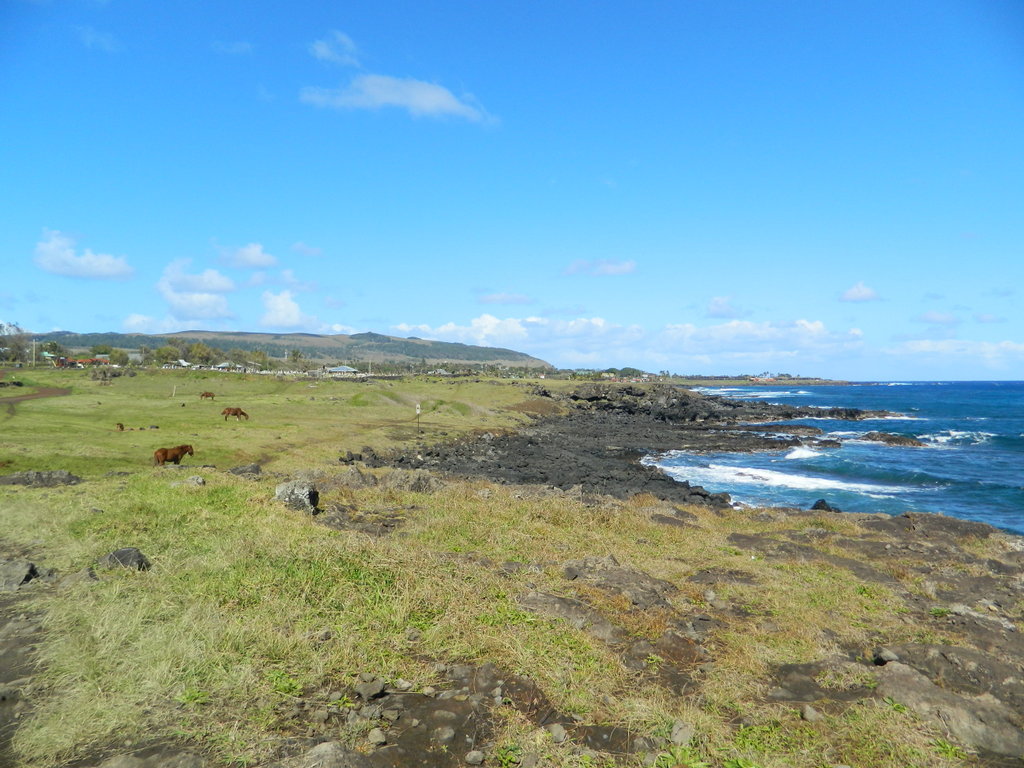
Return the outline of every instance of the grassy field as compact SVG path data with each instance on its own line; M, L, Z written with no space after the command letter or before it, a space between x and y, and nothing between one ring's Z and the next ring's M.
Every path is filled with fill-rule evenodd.
M439 379L317 381L269 376L159 370L115 378L109 383L91 380L87 371L40 370L19 376L26 386L2 390L0 396L20 396L44 388L71 388L70 395L0 405L3 450L0 461L5 472L56 467L93 477L107 472L147 466L157 448L189 443L196 447L195 463L227 467L256 461L273 470L288 471L317 467L336 461L338 454L370 444L380 449L416 441L431 442L478 428L507 428L525 420L525 413L512 408L528 399L525 389L493 380ZM248 421L225 420L220 411L226 406L241 407L251 416ZM205 391L215 392L215 400L198 398ZM116 423L124 424L126 432L117 432ZM422 411L417 421L416 404Z
M694 744L663 753L659 768L818 768L835 764L895 768L964 765L960 755L937 747L938 735L901 709L862 702L819 723L803 722L791 707L763 701L770 665L827 657L840 644L868 647L879 632L898 640L915 638L892 594L875 584L868 588L827 565L754 561L727 544L731 531L770 531L775 523L756 520L755 511L725 516L695 508L703 533L650 522L647 497L593 508L568 495L532 495L482 482L454 483L430 494L378 487L354 489L331 483L339 453L449 439L469 431L510 429L546 407L524 385L484 380L327 382L158 371L99 384L82 372L26 372L25 382L40 388L71 387L71 394L0 406L1 472L66 468L88 482L60 489L0 487L1 538L66 574L79 571L117 547L137 546L154 562L149 572L103 572L100 579L44 593L47 638L38 652L45 665L33 692L37 707L15 736L24 767L50 768L114 745L141 744L156 733L198 745L228 766L263 760L274 739L289 733L279 706L298 695L350 686L360 671L413 682L416 688L438 683L434 662L489 662L535 679L558 708L590 722L623 724L642 733L665 734L678 719L695 725ZM693 697L674 697L655 685L635 685L635 676L606 645L565 623L523 611L516 597L532 589L585 599L637 637L655 637L665 628L657 613L633 614L608 595L566 583L557 564L509 576L488 562L554 563L606 553L682 587L671 607L682 614L702 612L705 598L686 578L701 568L723 568L749 575L772 590L735 583L718 591L746 614L714 639L715 664ZM272 500L279 473L323 480L321 505L344 504L366 511L403 510L402 536L378 538L324 527ZM605 764L557 744L519 715L505 714L490 765L522 746L541 752L546 767L585 768ZM195 470L163 470L149 466L154 448L193 443ZM263 464L265 475L255 481L222 471L254 460ZM219 413L225 405L244 407L252 419L225 422ZM852 671L829 682L837 687L863 684ZM203 486L174 485L190 473L205 478ZM359 726L349 726L339 737L359 741ZM314 639L326 629L333 634L330 644ZM198 400L205 390L216 392L215 402Z

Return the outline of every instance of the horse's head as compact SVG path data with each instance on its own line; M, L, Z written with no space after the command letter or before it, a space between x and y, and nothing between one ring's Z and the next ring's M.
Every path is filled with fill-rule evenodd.
M190 445L185 445L184 447L183 445L184 452L191 456L195 456L194 455L193 447Z

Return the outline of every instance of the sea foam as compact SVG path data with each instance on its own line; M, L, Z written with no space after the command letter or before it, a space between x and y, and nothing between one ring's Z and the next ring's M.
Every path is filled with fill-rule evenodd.
M789 473L766 469L718 464L713 463L703 466L678 467L658 465L663 471L676 478L712 488L738 484L745 485L758 485L815 491L836 490L860 493L879 498L907 492L912 489L906 487L847 482L836 479Z
M796 447L786 454L785 459L801 459L818 457L822 455L821 453L805 447Z

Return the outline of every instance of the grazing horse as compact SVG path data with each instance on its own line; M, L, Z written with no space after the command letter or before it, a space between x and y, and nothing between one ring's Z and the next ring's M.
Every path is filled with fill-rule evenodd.
M199 395L200 399L207 399L215 400L215 395L211 392L207 391L203 392Z
M162 448L155 451L153 461L154 465L162 466L169 461L176 465L180 463L181 459L186 455L193 456L194 452L192 445L181 445L171 448Z
M240 408L234 407L226 407L222 412L226 421L229 416L235 416L239 422L243 416L247 420L249 419L249 415L245 411Z
M125 428L123 423L117 423L116 426L116 430L119 431L125 431Z

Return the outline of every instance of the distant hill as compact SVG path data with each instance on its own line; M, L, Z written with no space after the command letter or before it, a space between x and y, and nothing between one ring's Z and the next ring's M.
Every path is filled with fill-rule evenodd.
M416 337L404 338L374 333L323 335L304 333L279 334L191 330L161 335L106 333L76 333L60 331L35 336L40 341L54 341L70 349L103 345L130 350L145 346L151 349L173 343L198 341L225 351L236 349L265 351L270 357L285 358L291 350L298 349L307 360L326 363L355 363L362 362L410 364L479 366L483 365L548 369L553 367L546 361L509 349L421 339Z

